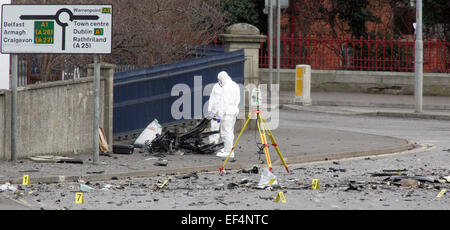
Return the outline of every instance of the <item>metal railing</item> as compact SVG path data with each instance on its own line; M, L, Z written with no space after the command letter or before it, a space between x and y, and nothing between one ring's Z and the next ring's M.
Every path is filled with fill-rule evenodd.
M280 40L280 68L294 68L298 64L310 64L312 69L329 70L345 70L378 71L409 72L414 71L414 40L406 39L396 40L392 38L355 38L336 38L330 37L308 36L303 37L299 34L298 37L284 35ZM432 39L424 40L423 65L424 72L450 73L450 43L444 40ZM260 54L260 68L267 68L269 64L268 41L261 43ZM273 59L274 67L276 67L276 56L274 51Z

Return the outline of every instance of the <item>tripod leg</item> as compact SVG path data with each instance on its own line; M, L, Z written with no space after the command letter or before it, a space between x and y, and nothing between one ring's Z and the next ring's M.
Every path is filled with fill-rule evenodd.
M261 128L262 122L261 118L259 113L258 112L257 122L258 130L260 135L261 141L263 145L265 154L267 160L268 168L269 166L269 171L272 172L272 165L269 153L267 141L265 134L264 129Z
M219 170L220 170L219 173L220 174L224 168L228 160L231 155L231 154L236 146L241 136L248 124L250 120L252 112L250 112L248 116L248 118L238 136L230 152L224 162L222 166Z
M272 144L275 148L276 151L287 171L289 174L289 170L287 165L283 157L276 141L270 129L267 128L267 123L264 118L260 115L262 120L264 121L264 122L263 126L265 131L266 131Z

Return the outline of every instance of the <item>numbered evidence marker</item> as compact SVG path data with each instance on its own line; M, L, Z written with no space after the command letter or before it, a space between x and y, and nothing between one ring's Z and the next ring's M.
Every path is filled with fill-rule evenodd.
M286 203L286 200L284 195L283 192L278 192L277 196L275 200L276 203L278 203L281 198L282 203Z
M28 175L24 175L23 178L23 185L30 185L30 176Z
M75 203L78 204L82 204L84 203L84 199L83 194L82 192L76 192L75 199Z
M446 189L442 189L438 195L435 197L439 198L443 196L446 192L447 190Z
M313 179L312 182L312 189L320 189L320 187L319 180L317 179Z

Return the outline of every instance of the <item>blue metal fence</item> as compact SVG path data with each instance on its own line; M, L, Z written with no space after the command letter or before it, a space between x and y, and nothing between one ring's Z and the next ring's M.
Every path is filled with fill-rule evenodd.
M140 133L149 123L156 119L164 126L199 118L203 116L202 112L206 102L208 101L212 84L217 83L217 74L221 71L227 71L230 76L234 81L243 85L244 81L244 64L245 58L243 50L240 50L231 52L203 57L171 64L125 72L115 73L114 78L114 98L113 121L113 132L115 137L136 133ZM180 118L179 110L183 112L184 116ZM190 103L179 103L185 102L188 97ZM199 98L201 98L201 104L197 103ZM176 114L172 113L175 108Z

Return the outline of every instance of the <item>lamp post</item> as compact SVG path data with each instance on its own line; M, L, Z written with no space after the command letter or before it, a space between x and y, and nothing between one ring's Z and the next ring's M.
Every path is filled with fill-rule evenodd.
M273 27L274 29L273 22L273 7L275 4L276 10L276 32L277 37L276 41L277 57L277 65L276 67L277 71L276 80L276 84L280 85L280 41L281 33L280 24L281 12L281 8L285 8L289 7L289 0L266 0L265 3L266 9L268 9L268 31L269 39L268 37L269 53L269 88L268 92L270 97L271 91L271 87L273 83Z
M415 88L414 92L415 100L415 113L422 113L423 99L423 52L422 29L422 0L416 0L416 28L415 33L416 31L415 42L415 62L414 66Z

